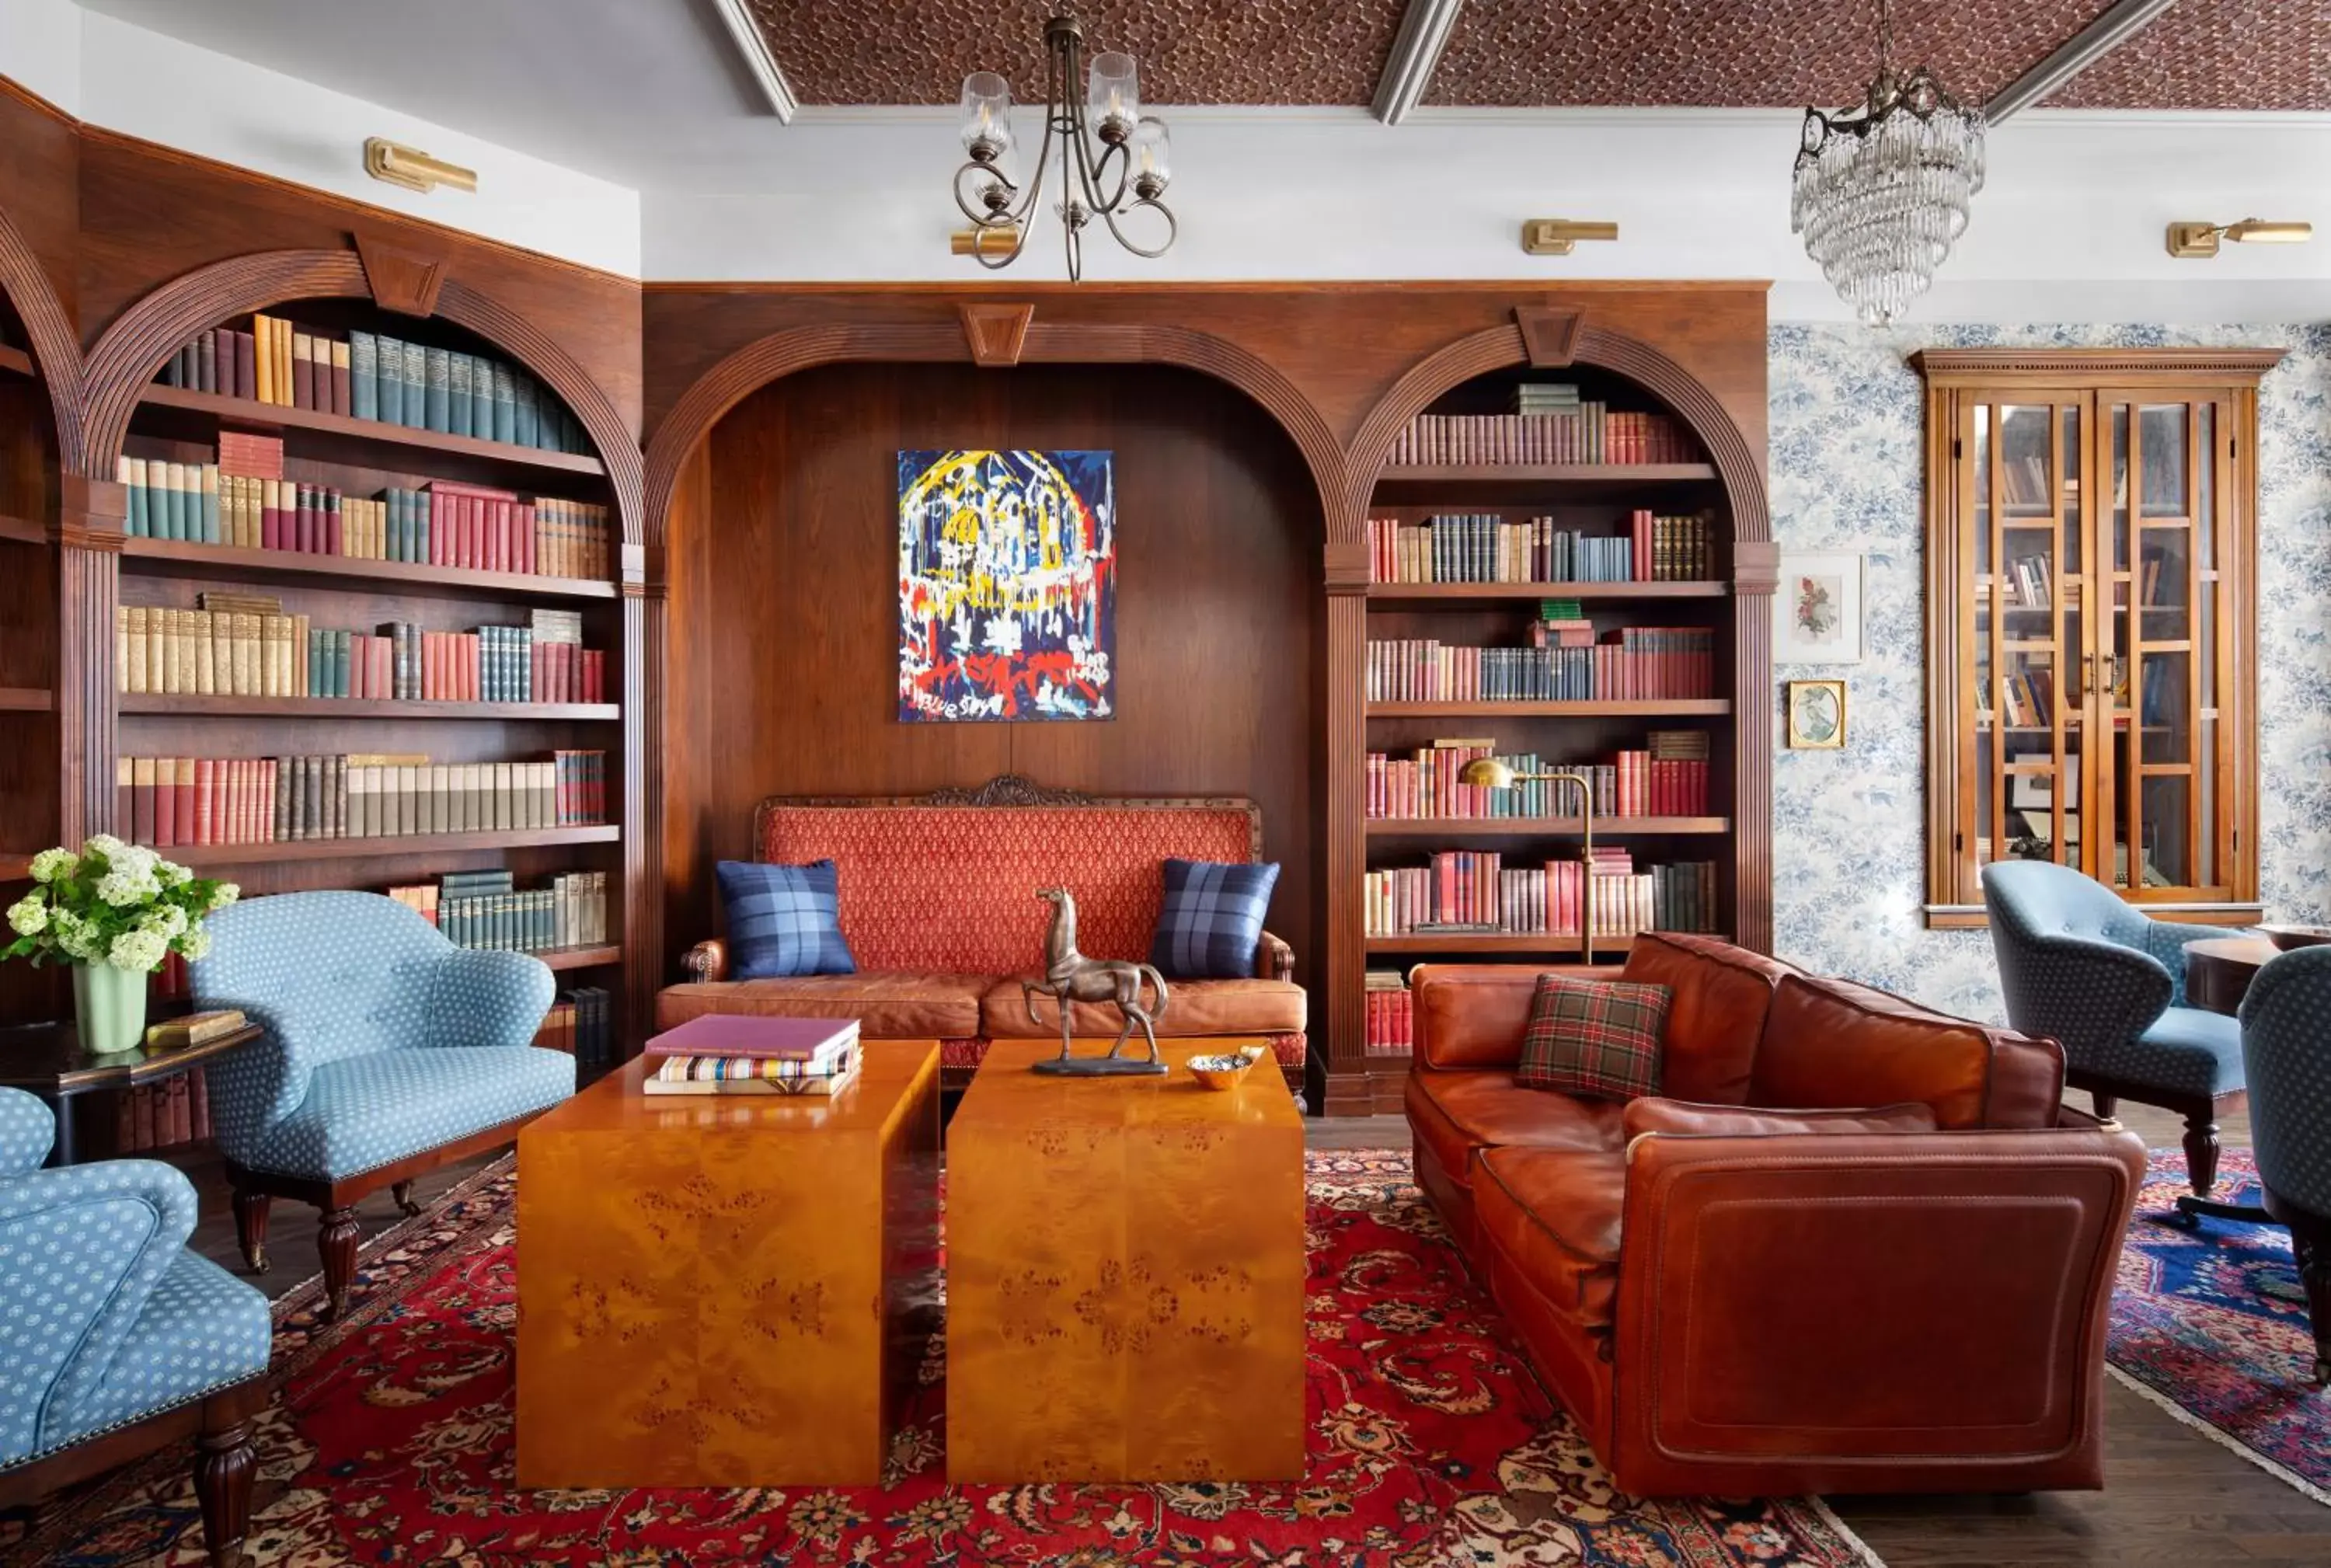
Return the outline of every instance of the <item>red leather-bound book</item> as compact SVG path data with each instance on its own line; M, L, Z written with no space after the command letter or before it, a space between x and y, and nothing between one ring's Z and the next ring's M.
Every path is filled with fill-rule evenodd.
M173 792L175 800L177 842L184 844L196 843L196 789L195 758L180 757L174 761Z
M216 807L215 760L206 757L195 760L194 801L194 832L190 841L197 846L217 843L215 811Z
M281 493L282 481L262 479L261 482L261 545L263 549L280 549L283 547Z
M244 400L254 400L256 395L255 378L255 340L252 333L238 329L232 333L233 343L233 369L232 395Z
M513 570L530 575L537 571L535 508L531 503L520 502L513 507L514 554Z
M583 653L585 672L583 701L595 703L606 702L604 675L604 651L587 651Z
M352 411L348 343L344 339L319 339L317 345L330 356L331 369L329 378L331 412L347 416Z

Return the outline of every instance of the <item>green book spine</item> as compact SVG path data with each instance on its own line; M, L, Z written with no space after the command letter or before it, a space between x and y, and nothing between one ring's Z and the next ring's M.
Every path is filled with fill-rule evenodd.
M404 423L409 428L427 428L425 402L426 371L426 351L423 346L407 342L402 345L402 378L404 385Z
M351 633L345 630L332 632L334 696L344 699L351 696L351 660L352 649Z
M127 508L124 527L129 537L146 537L149 536L147 499L145 482L145 465L142 460L123 457L119 462L119 474L126 489Z
M354 417L374 421L380 417L378 389L376 382L378 362L374 335L366 332L351 330L349 337L350 413Z
M539 445L539 423L536 385L531 378L513 370L513 434L516 444L534 448Z
M165 464L165 494L164 529L161 537L183 541L187 536L185 522L186 507L185 465L176 463Z
M494 360L490 365L492 408L492 439L508 443L516 442L515 408L515 389L512 373L509 364Z
M320 695L320 675L325 662L320 656L323 633L319 629L310 628L307 634L308 659L307 663L308 673L307 689L301 695L313 698Z
M382 497L385 514L385 549L388 559L398 561L410 560L405 540L406 527L402 490L393 487L385 490Z
M405 424L403 367L405 345L400 340L382 336L374 338L376 363L374 380L377 404L377 416L382 422L396 424Z
M476 361L468 354L452 353L448 355L448 427L452 434L469 436L474 433L474 387Z
M432 432L451 433L450 385L451 372L448 350L432 346L425 350L423 371L424 410L423 427Z

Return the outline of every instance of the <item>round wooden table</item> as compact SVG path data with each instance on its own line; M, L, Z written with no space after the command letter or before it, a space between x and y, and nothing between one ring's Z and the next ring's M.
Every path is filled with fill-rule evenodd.
M2185 946L2186 1000L2191 1006L2234 1016L2259 969L2279 955L2279 949L2266 938L2236 937L2207 939Z

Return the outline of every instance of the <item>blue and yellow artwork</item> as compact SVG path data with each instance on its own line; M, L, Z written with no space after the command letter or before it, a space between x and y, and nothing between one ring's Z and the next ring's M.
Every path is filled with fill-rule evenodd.
M905 451L898 454L900 644L899 708L901 721L1098 720L1112 717L1115 590L1113 454L1106 451Z

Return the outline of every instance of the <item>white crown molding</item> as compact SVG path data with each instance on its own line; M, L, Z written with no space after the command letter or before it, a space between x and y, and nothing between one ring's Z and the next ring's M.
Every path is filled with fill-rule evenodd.
M775 116L781 123L790 124L801 106L751 11L747 0L709 0Z

